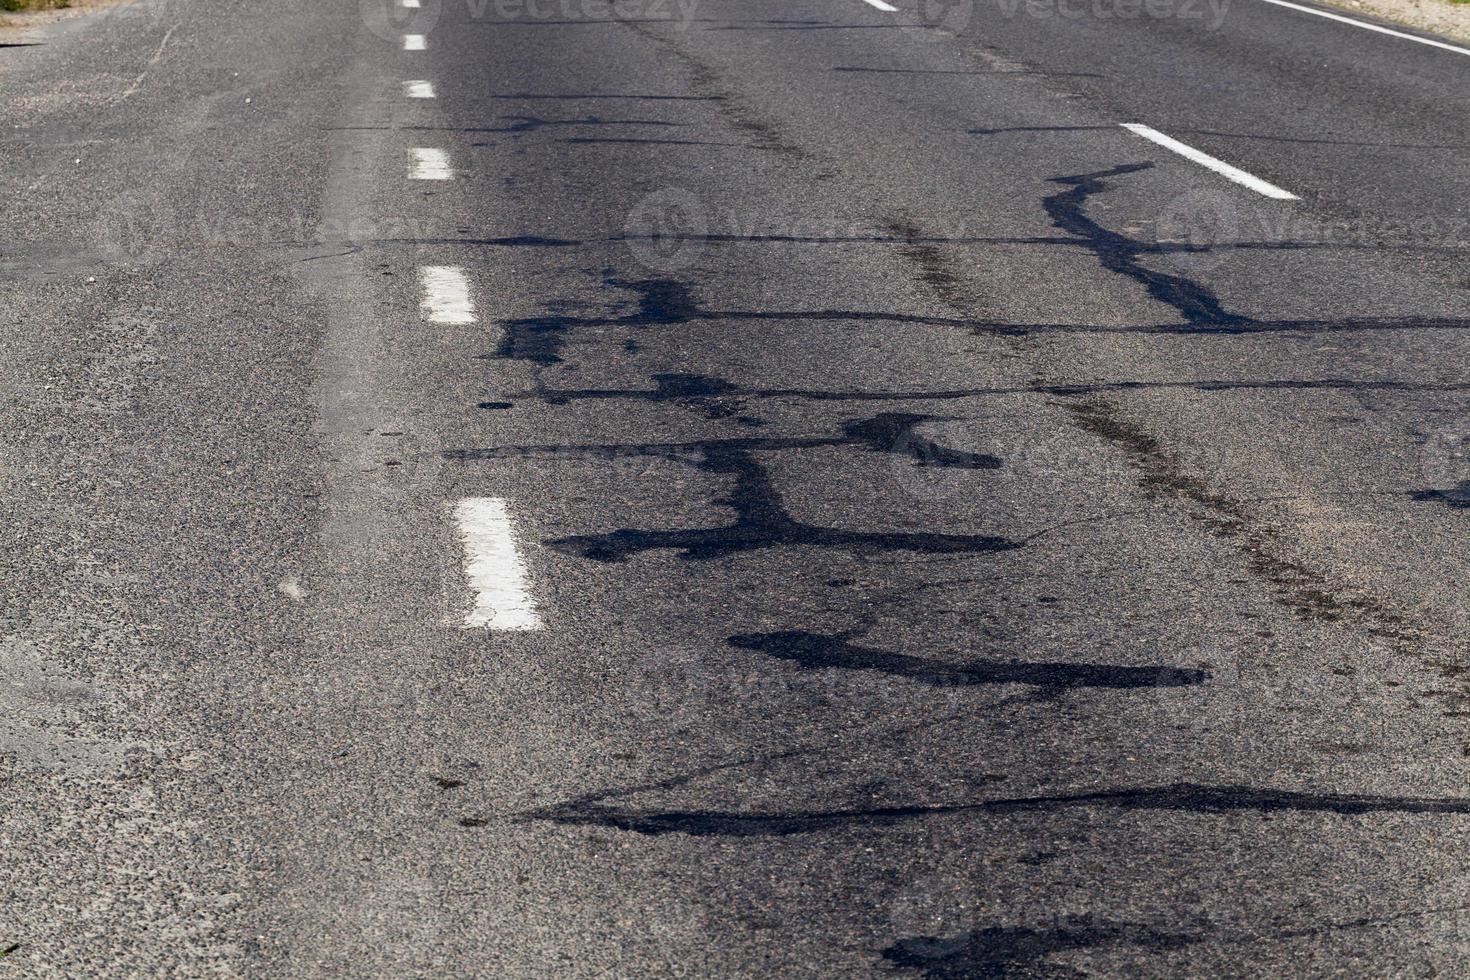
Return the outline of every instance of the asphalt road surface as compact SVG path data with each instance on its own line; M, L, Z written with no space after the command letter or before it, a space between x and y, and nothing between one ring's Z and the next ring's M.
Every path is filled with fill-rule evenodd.
M894 0L420 0L137 0L0 51L0 966L1 976L973 977L1464 976L1470 969L1470 415L1469 49L1266 0Z

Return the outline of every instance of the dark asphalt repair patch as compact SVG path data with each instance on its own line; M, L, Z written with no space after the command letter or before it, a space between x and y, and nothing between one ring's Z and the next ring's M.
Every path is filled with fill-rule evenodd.
M486 409L512 408L515 400L528 399L557 407L585 400L614 400L674 404L699 411L711 418L733 417L751 400L788 399L824 402L944 401L986 397L1009 397L1044 394L1072 397L1093 394L1179 390L1210 392L1265 390L1270 391L1377 391L1414 393L1470 391L1470 383L1427 383L1385 380L1361 381L1343 378L1307 379L1156 381L1124 381L895 392L826 390L793 388L747 388L713 376L688 373L654 373L654 389L557 389L545 388L508 394L509 401L481 402L478 407ZM1470 501L1470 484L1466 484L1465 498Z
M1332 814L1345 817L1382 813L1417 814L1470 814L1470 799L1311 793L1240 786L1211 786L1177 782L1166 786L991 800L970 803L896 806L844 810L757 812L675 810L653 811L618 808L594 801L578 800L521 814L518 820L615 829L653 836L676 833L694 836L731 837L777 837L836 830L872 830L933 817L1046 812L1077 808L1102 808L1132 811L1168 811L1198 814L1298 812Z
M604 284L609 287L628 290L637 294L637 309L628 314L608 317L579 317L556 315L517 319L506 322L504 335L497 350L497 356L512 359L524 359L543 366L561 362L561 353L565 332L575 327L594 326L647 327L682 323L710 316L700 310L690 294L688 286L673 279L657 278L631 281L609 278Z
M1073 688L1147 689L1199 685L1209 680L1207 671L1166 666L1139 667L1104 664L1051 662L1034 663L994 660L974 660L955 665L850 643L845 638L801 631L784 631L772 633L734 636L727 641L735 647L755 651L796 664L802 670L833 669L871 671L904 678L937 687L1020 684L1036 687L1044 697L1053 697Z
M1190 325L1204 327L1232 327L1247 322L1249 318L1227 312L1213 292L1203 285L1181 277L1150 270L1138 262L1139 255L1153 249L1152 245L1106 229L1084 213L1088 198L1107 189L1106 178L1125 175L1153 168L1151 162L1125 165L1091 174L1051 178L1053 182L1069 186L1069 190L1046 197L1042 205L1058 228L1076 235L1096 256L1103 269L1126 276L1141 284L1152 298L1177 310Z
M504 332L495 354L497 358L525 360L543 367L561 362L567 333L578 328L626 327L645 328L714 321L894 322L1004 332L1011 330L1010 326L958 318L931 317L897 313L850 310L707 310L697 305L687 284L668 278L629 280L610 278L605 281L607 287L630 290L638 295L638 309L622 315L580 316L553 314L508 320L502 324Z
M1054 953L1116 945L1132 945L1160 951L1185 947L1204 938L1196 933L1165 933L1135 924L1097 924L1082 922L1044 929L1020 927L994 927L979 929L954 938L922 936L903 938L883 951L883 958L895 966L920 970L923 977L933 980L964 980L968 978L1070 978L1090 975L1062 965L1045 962Z
M1147 269L1139 260L1141 256L1186 253L1205 253L1222 248L1293 250L1324 247L1323 243L1301 242L1244 243L1240 245L1147 242L1105 228L1085 213L1089 197L1108 191L1107 178L1124 176L1153 168L1152 162L1122 165L1094 173L1050 178L1051 182L1068 186L1068 190L1044 198L1042 204L1056 227L1077 237L1070 242L1094 253L1103 269L1123 275L1144 287L1150 297L1176 311L1186 322L1182 325L1144 325L1114 328L1110 332L1177 333L1321 332L1410 329L1470 329L1470 317L1346 317L1334 319L1265 320L1226 310L1212 289L1188 278ZM1012 328L1026 332L1041 330L1077 330L1090 332L1099 328L1012 324Z
M1470 481L1464 481L1449 489L1428 489L1412 493L1412 500L1423 502L1437 502L1455 509L1465 509L1470 508Z
M604 285L632 290L642 297L637 311L626 315L578 317L552 314L506 321L496 357L527 360L542 366L559 363L566 334L575 328L617 326L645 327L705 321L873 321L960 328L1006 336L1023 336L1033 333L1130 333L1153 334L1285 332L1303 333L1393 330L1470 330L1470 317L1356 317L1266 320L1227 310L1211 288L1182 276L1150 270L1139 260L1145 256L1211 252L1220 248L1287 250L1333 247L1332 243L1294 242L1203 244L1144 241L1107 229L1086 214L1088 199L1109 189L1108 179L1152 169L1152 162L1120 165L1095 173L1049 178L1069 189L1043 198L1042 204L1055 226L1072 237L996 238L993 242L1082 248L1094 253L1103 269L1128 277L1145 288L1149 296L1175 310L1186 322L1124 326L1057 323L1015 323L967 318L926 317L892 312L824 309L800 311L704 310L693 300L686 285L670 279L623 280L609 277ZM952 305L962 309L972 305L960 286L959 278L940 261L940 244L987 241L983 239L951 239L928 235L910 221L889 221L886 236L860 236L844 240L894 246L919 269L921 278ZM679 238L691 242L824 241L789 236L687 235Z
M652 530L621 529L612 533L574 536L549 542L554 549L602 562L619 562L639 552L658 550L681 550L685 559L706 560L776 546L802 546L837 549L857 554L897 551L933 554L985 553L1019 548L1019 543L999 536L918 532L873 532L851 531L808 524L790 516L766 469L748 450L716 446L706 451L700 470L733 476L736 483L729 493L714 502L736 510L736 523L716 528Z
M550 542L552 548L598 561L617 562L646 550L681 550L685 559L706 560L774 546L806 546L837 549L860 554L900 551L934 554L986 553L1018 548L1019 542L999 536L913 532L873 532L849 531L804 523L790 516L765 467L755 459L755 452L833 446L859 446L875 452L910 456L917 466L980 470L1001 468L1002 460L990 455L950 449L916 433L917 426L942 419L914 414L887 413L843 423L843 436L808 438L754 438L707 440L678 444L640 444L616 446L566 446L452 450L443 453L446 459L463 461L573 454L589 458L613 458L645 455L682 461L693 455L700 470L734 477L733 489L713 502L736 510L736 523L717 528L652 530L621 529L610 533L569 537Z
M1367 593L1331 582L1327 576L1292 556L1292 544L1279 533L1257 521L1244 504L1210 488L1203 479L1188 474L1158 439L1124 420L1114 405L1098 398L1074 400L1069 396L1061 405L1072 415L1073 425L1120 448L1140 472L1140 486L1151 499L1184 501L1188 516L1215 537L1231 542L1241 552L1247 571L1267 583L1272 600L1306 621L1350 623L1370 635L1388 640L1407 655L1418 656L1431 644L1425 630L1396 610L1391 603ZM1152 272L1137 261L1155 247L1104 229L1083 212L1089 197L1110 189L1106 179L1146 170L1151 164L1132 164L1088 174L1051 178L1071 189L1045 198L1043 204L1057 227L1080 237L1105 269L1124 275L1145 287L1150 296L1174 309L1187 322L1175 332L1303 332L1380 329L1463 329L1470 324L1465 318L1405 317L1301 321L1261 320L1227 311L1211 289L1183 277ZM1440 501L1455 506L1456 490L1425 490L1413 499ZM1441 673L1456 680L1458 668L1439 666Z

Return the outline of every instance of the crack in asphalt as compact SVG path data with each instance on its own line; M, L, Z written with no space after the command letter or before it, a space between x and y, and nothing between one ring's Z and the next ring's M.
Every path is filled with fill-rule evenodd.
M851 809L748 812L714 810L639 810L579 801L547 807L516 815L521 822L549 822L561 825L603 827L654 836L677 833L700 837L778 837L833 830L871 830L934 817L1049 812L1077 808L1096 808L1135 811L1166 811L1214 815L1236 812L1275 813L1282 812L1319 813L1347 817L1384 813L1417 814L1470 814L1470 798L1434 798L1361 794L1312 793L1235 785L1216 786L1182 782L1170 785L997 799L952 804L904 805Z
M977 470L999 469L1003 464L999 457L948 448L915 432L919 426L942 418L921 415L887 413L843 423L842 436L806 438L756 438L700 440L686 443L589 446L555 446L447 450L442 456L457 461L534 457L539 454L596 458L649 456L686 462L691 455L700 470L733 477L734 487L712 502L735 510L736 522L727 526L692 529L621 529L608 533L567 537L549 542L552 548L600 562L619 562L646 550L680 550L686 560L707 560L775 546L806 546L837 549L859 554L900 551L934 554L986 553L1014 549L1021 544L1000 536L922 532L877 532L851 531L805 523L791 516L764 466L755 457L755 452L823 447L850 446L913 458L916 466Z
M849 643L844 637L795 630L730 636L730 645L793 663L801 670L836 669L873 672L900 677L934 687L954 687L1019 684L1037 687L1040 699L1049 700L1076 688L1151 689L1200 685L1211 678L1207 671L1166 665L1136 666L1090 663L1008 661L985 659L953 664Z

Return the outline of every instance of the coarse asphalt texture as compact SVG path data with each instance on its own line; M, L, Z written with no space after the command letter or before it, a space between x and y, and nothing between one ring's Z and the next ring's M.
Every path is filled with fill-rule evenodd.
M1469 56L1255 0L901 0L895 9L849 0L135 0L0 51L0 976L887 977L1463 976L1470 971L1470 554L1470 295ZM514 564L535 628L474 625L475 581L456 507L491 498L510 522ZM1120 127L1144 124L1293 194L1275 201ZM473 316L430 316L429 268L462 272ZM410 179L413 149L441 150L449 179Z

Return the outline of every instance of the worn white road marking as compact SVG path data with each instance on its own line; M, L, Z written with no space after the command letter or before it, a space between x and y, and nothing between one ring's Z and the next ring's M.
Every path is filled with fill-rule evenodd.
M175 24L168 29L163 36L158 47L147 62L148 66L156 65L162 57L165 48L171 37L180 24ZM120 99L130 98L138 89L148 74L149 69L145 68L122 94Z
M484 627L500 630L535 630L543 626L527 587L525 568L517 549L506 501L502 498L467 498L458 502L456 515L465 552L465 573L470 586L476 593L475 607L466 617L464 625L471 628Z
M416 9L420 7L420 0L400 0L402 7L410 9Z
M880 0L865 0L866 3L884 12L897 12L898 8Z
M1136 123L1122 123L1122 127L1132 132L1257 192L1267 197L1279 200L1299 200L1296 195L1176 140L1145 125Z
M431 148L412 148L408 150L410 161L410 178L418 180L449 180L453 178L453 174L448 156L443 150Z
M470 297L468 283L462 269L451 266L428 266L421 269L423 292L421 308L425 315L431 322L445 324L469 324L474 322L474 307Z
M425 80L412 80L404 82L405 93L409 98L432 99L436 97L435 91L432 82Z
M405 34L403 40L404 50L413 51L422 51L426 49L426 39L424 35L418 34Z
M1318 9L1282 0L1261 0L1264 2L1343 23L1390 36L1415 42L1464 55L1470 55L1470 48L1461 47L1444 42L1410 34Z

